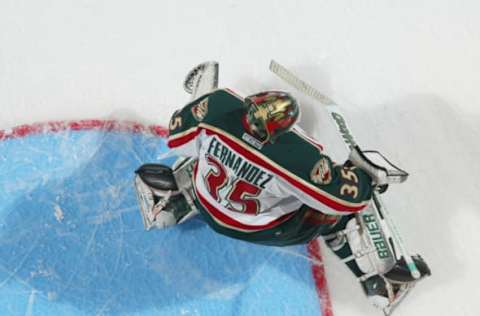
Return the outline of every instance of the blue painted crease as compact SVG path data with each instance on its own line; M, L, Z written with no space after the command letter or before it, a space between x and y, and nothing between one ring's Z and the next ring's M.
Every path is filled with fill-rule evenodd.
M0 142L0 315L320 315L320 307L305 247L274 248L249 244L216 234L199 219L165 230L144 231L132 184L133 172L141 163L156 162L167 149L164 139L149 135L120 132L83 131L63 132L36 135Z

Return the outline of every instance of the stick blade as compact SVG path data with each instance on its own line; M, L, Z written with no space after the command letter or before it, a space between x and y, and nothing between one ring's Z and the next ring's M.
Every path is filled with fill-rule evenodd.
M272 59L270 63L269 69L275 74L282 79L294 87L301 92L315 99L321 103L325 105L335 105L335 102L328 97L322 94L317 90L307 83L299 78L294 74L276 61Z

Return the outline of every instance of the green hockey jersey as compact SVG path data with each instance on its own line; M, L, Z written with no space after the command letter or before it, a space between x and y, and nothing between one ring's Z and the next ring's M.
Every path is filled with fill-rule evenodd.
M246 233L271 229L287 221L304 204L325 214L334 215L344 215L360 211L366 207L371 197L372 190L371 179L363 170L334 164L328 156L322 153L323 147L296 128L281 136L273 143L262 143L247 132L245 120L246 109L242 98L227 89L220 89L199 98L175 113L170 120L169 129L168 146L178 155L198 158L192 179L199 206L216 224L228 229Z

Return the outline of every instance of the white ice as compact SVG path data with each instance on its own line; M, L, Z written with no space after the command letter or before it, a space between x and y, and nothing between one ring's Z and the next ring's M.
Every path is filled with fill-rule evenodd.
M338 101L344 108L356 137L364 147L379 149L412 173L407 183L391 189L385 198L409 247L423 254L432 267L433 277L422 283L397 311L397 315L479 315L480 210L477 197L480 190L480 149L477 142L480 132L480 101L478 94L480 79L480 4L476 1L427 0L379 1L282 1L268 0L181 1L47 0L43 1L1 0L0 8L0 129L37 121L106 117L114 113L166 125L169 115L188 99L180 86L187 71L195 64L207 60L219 60L221 85L231 87L243 95L264 89L287 88L267 71L269 60L273 57ZM374 310L365 300L357 284L345 268L329 255L325 261L336 315L373 315ZM324 111L309 99L301 98L303 114L301 126L325 143L336 159L344 158Z

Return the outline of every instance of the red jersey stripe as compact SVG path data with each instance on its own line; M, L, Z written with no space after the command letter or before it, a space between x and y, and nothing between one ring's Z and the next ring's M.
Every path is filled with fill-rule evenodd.
M197 128L193 128L191 129L186 131L180 134L176 135L169 136L167 144L169 148L173 148L178 147L185 144L194 139L200 133L201 129Z
M290 175L278 167L268 162L267 160L260 157L251 151L238 144L235 140L224 134L219 133L215 130L204 124L201 124L201 127L206 130L207 135L214 135L218 137L236 151L248 159L261 166L280 176L293 186L329 207L339 212L358 212L366 207L367 203L351 203L347 202L343 203L340 201L336 201L312 186L309 186L305 184L300 180Z

